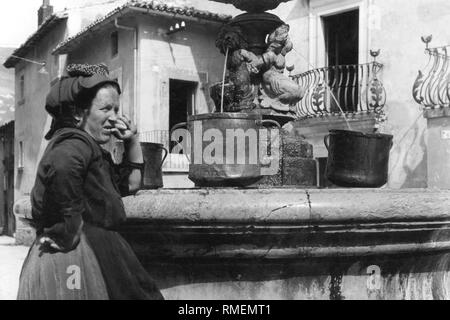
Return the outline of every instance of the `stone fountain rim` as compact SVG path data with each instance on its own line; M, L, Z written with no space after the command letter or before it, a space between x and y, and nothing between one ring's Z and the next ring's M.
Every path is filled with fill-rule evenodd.
M237 16L232 19L229 23L230 25L234 25L245 22L252 22L261 21L266 23L270 22L279 23L280 25L285 23L285 22L275 15L267 12L262 12L264 13L244 13Z
M222 114L221 112L218 112L214 113L206 113L202 114L192 115L188 117L188 122L201 120L220 119L234 119L255 120L262 120L262 115L257 113L233 112L235 113L223 112Z

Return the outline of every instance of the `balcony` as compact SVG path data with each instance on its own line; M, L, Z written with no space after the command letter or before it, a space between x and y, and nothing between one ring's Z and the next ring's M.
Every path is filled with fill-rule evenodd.
M341 65L314 69L291 77L300 85L306 89L305 97L297 104L297 116L299 120L314 118L324 118L330 116L335 116L339 117L345 115L349 118L351 118L358 114L372 114L379 117L383 112L386 101L386 91L380 79L380 75L383 65L374 60L373 62L363 64L349 65Z
M429 43L431 40L431 35L430 37L421 39L426 43L426 54L429 60L428 64L423 70L420 70L413 86L413 97L417 103L424 107L424 111L426 118L441 115L446 116L450 115L449 111L450 103L450 56L448 52L449 46L445 46L433 48L429 48Z

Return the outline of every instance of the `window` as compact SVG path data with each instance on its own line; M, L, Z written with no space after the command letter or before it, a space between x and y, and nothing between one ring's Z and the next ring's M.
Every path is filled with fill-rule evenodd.
M181 80L174 79L170 79L169 90L169 128L171 129L176 125L183 122L187 122L188 116L192 115L195 108L196 90L197 92L198 82L185 81ZM178 143L171 141L170 150L172 150Z
M325 44L327 63L328 66L344 65L358 64L359 32L359 9L323 17Z
M122 67L120 67L114 70L111 70L109 74L112 79L118 83L122 91L123 91L123 83L122 78L123 80L122 73ZM120 103L119 114L123 115L124 114L131 116L131 114L130 107L128 103L124 103L124 95L120 95Z
M18 170L23 170L24 166L24 150L23 143L21 140L19 143L19 151L18 166Z
M111 34L111 53L112 57L115 57L118 53L119 48L118 39L118 32L116 31Z
M359 9L354 10L322 17L325 45L325 56L327 64L330 68L327 75L328 83L335 99L330 99L331 104L330 108L332 112L341 112L340 108L344 111L357 111L358 97L358 86L356 85L359 81L357 68L359 56ZM344 66L353 66L351 67L342 67Z
M310 5L309 32L310 45L309 46L309 63L315 68L319 68L329 66L326 44L326 28L324 21L326 18L352 12L358 11L358 59L358 63L365 63L371 60L369 52L368 34L369 0L318 0L316 1L309 1Z
M170 79L169 92L169 128L171 128L177 124L187 121L188 116L193 114L195 109L195 101L198 84L197 82L183 81L182 80Z
M25 100L25 76L23 73L19 78L19 97L18 102L19 104L23 104Z

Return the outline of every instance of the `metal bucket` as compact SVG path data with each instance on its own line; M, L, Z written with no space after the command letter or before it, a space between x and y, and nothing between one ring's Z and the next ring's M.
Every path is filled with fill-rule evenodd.
M259 159L255 162L250 153L256 149L259 151L259 130L265 124L272 124L279 127L279 124L272 120L262 120L262 116L258 114L240 113L210 113L190 116L187 123L182 123L175 126L172 131L182 127L187 127L191 137L191 144L189 178L192 181L199 187L244 187L253 184L262 178ZM204 133L209 130L214 130L221 133L224 138L227 137L227 130L241 130L246 131L252 129L258 132L255 144L247 143L248 139L245 139L245 160L238 163L237 158L238 142L236 138L232 146L235 151L233 164L227 163L226 159L227 151L227 143L223 142L223 154L224 160L222 164L212 163L205 163L203 158L204 150L210 145L212 141L203 141Z
M324 141L329 153L326 170L326 177L333 183L339 186L345 187L366 188L379 188L386 184L388 179L389 154L393 144L393 136L384 134L369 134L355 131L337 130L330 130L330 134L325 137Z
M162 167L164 162L167 157L168 153L167 149L161 144L144 142L141 142L141 146L145 163L145 167L143 181L143 189L158 189L163 187ZM165 153L163 157L163 152Z

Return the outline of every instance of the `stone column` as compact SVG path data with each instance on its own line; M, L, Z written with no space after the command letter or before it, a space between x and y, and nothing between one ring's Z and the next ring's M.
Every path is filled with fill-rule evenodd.
M268 187L317 187L317 167L315 159L313 157L313 146L301 137L293 135L282 128L281 133L280 154L279 169L277 174L273 176L266 176L254 186L261 188Z
M450 189L450 108L444 107L445 108L427 109L424 110L424 116L427 120L427 153L429 161L427 162L428 170L428 187L433 188Z

